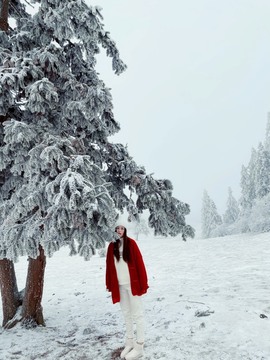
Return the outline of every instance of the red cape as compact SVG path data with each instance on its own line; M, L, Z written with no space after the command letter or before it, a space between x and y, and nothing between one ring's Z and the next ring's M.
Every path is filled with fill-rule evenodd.
M140 296L146 293L148 288L148 282L147 275L143 259L140 251L135 240L128 238L130 249L131 260L128 262L128 266L130 277L131 288L132 294ZM112 296L112 300L114 304L120 301L120 294L119 287L113 252L114 244L115 243L111 242L108 247L106 261L106 288L110 291Z

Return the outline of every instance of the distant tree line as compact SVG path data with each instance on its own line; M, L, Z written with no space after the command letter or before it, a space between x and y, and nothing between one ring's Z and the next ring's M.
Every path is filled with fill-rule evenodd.
M240 187L241 185L241 195L238 201L234 198L231 187L228 190L228 196L225 213L221 216L218 212L215 204L205 189L202 201L201 219L202 225L202 237L205 238L221 236L240 233L253 232L266 232L270 231L270 113L268 117L264 142L260 142L257 148L252 148L249 162L247 166L242 165Z

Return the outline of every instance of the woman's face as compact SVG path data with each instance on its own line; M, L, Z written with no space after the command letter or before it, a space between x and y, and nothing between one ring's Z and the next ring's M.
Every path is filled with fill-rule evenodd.
M117 234L121 237L123 237L125 229L125 227L120 225L121 226L117 226L116 229Z

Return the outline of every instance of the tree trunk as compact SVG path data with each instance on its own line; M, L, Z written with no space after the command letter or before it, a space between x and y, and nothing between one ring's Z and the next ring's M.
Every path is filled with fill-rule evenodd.
M41 304L44 282L44 276L46 263L46 259L43 248L39 246L39 256L35 259L29 258L28 271L25 290L23 294L23 300L18 291L16 277L13 262L7 259L0 260L0 286L2 298L3 310L3 326L6 328L11 328L20 320L27 327L41 325L45 326ZM8 22L8 13L10 0L2 0L2 5L0 9L0 31L4 31L7 32L9 27ZM20 305L22 305L21 315L16 316L17 311ZM1 115L0 119L2 123L7 118L2 116Z
M23 301L22 312L22 321L23 325L27 327L31 327L39 325L45 326L45 325L41 303L43 292L44 280L44 276L46 263L46 259L43 248L39 245L39 249L40 255L35 259L29 258L28 272L27 276L25 292Z
M3 321L2 326L5 327L9 327L8 324L15 316L18 308L21 304L18 290L17 285L16 277L13 262L7 259L2 259L4 260L0 260L0 284L2 300L3 317Z
M44 282L44 276L46 263L46 259L43 248L39 245L39 256L35 259L29 258L28 271L25 290L20 293L18 291L16 277L13 262L7 259L0 260L0 286L2 299L3 315L3 321L2 326L5 328L12 328L21 320L24 327L33 327L39 325L45 326L41 304ZM17 313L21 304L22 308L19 314Z
M7 32L9 27L8 22L8 16L9 0L3 0L2 5L0 16L0 30Z

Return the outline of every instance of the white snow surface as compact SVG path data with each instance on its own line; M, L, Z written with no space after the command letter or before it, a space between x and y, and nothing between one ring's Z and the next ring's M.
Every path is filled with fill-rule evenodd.
M150 289L143 297L146 322L145 359L188 360L270 360L270 233L263 234L246 234L208 239L197 239L184 242L178 238L164 238L144 237L138 241L148 272ZM43 308L47 326L29 330L24 329L19 326L9 330L0 329L0 359L33 359L94 360L119 359L118 355L124 341L124 326L119 304L112 305L110 294L106 292L104 283L105 259L97 255L87 262L79 257L68 257L68 250L64 248L47 261L43 301ZM25 285L27 260L22 258L16 265L18 284L20 289ZM2 307L0 319L2 323ZM268 317L262 318L261 313Z

